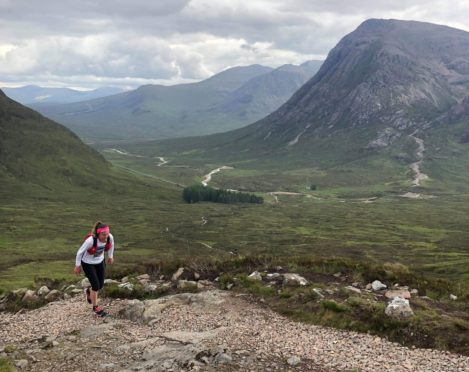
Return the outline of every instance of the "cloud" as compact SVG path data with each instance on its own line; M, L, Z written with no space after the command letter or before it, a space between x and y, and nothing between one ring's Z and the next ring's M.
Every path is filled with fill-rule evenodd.
M163 1L131 0L84 0L79 2L68 0L47 0L34 2L25 0L0 0L0 84L46 83L53 86L79 86L89 88L105 85L133 87L148 83L172 84L203 79L230 66L258 63L274 67L286 63L301 63L309 59L323 59L331 48L346 34L354 30L360 23L369 18L413 19L438 23L469 30L469 22L466 18L469 11L469 1L415 0L398 0L391 2L383 0L330 1L308 0L172 0Z

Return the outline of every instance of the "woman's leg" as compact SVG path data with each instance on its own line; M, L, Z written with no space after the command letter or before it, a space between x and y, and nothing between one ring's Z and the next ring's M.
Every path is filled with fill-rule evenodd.
M91 285L90 296L92 303L93 307L97 305L97 292L99 289L99 285L100 287L96 266L98 265L88 264L82 261L82 266L83 270Z

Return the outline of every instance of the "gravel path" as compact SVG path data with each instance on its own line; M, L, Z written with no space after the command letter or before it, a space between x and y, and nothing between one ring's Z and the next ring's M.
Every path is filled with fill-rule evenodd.
M220 366L215 369L209 367L198 370L210 370L231 371L237 370L256 371L262 370L329 371L359 370L364 371L469 371L469 357L433 350L407 348L374 336L294 322L272 311L248 297L230 292L215 290L211 292L225 301L217 306L204 307L188 305L170 306L164 309L160 317L151 326L137 323L115 316L104 320L93 316L90 308L81 297L55 302L43 308L20 314L0 314L0 348L6 344L15 345L19 351L15 358L29 360L27 370L41 371L54 370L68 371L109 370L137 370L143 366L146 351L166 345L170 342L163 333L172 331L199 332L216 331L215 335L202 343L207 347L225 347L233 357L232 363ZM127 304L126 300L106 300L102 302L114 315ZM56 340L55 346L48 348L39 340L44 335ZM295 367L288 365L287 359L293 356L301 357L301 363Z

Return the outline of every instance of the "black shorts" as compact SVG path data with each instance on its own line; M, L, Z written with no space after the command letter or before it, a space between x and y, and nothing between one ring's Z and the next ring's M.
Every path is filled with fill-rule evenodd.
M89 264L81 261L81 265L86 276L89 280L93 291L97 291L103 288L104 284L105 274L105 259L101 263L97 264Z

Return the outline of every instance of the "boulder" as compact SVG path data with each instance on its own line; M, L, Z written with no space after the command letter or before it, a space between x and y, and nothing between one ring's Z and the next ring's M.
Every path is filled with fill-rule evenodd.
M57 290L53 289L55 290L51 290L45 297L45 300L48 302L54 301L58 300L61 296L61 292Z
M391 299L396 298L394 297L399 297L407 299L411 298L411 293L406 289L392 289L394 290L390 290L386 291L385 296L386 298Z
M387 306L385 310L385 314L391 317L401 318L405 318L410 317L414 315L413 311L411 308L408 300L400 297L395 297Z
M308 281L303 277L297 274L293 273L286 273L284 274L283 275L283 284L286 285L296 286L301 285L299 286L304 286L308 284Z
M383 283L378 280L376 280L371 283L371 287L373 291L379 291L387 288L387 286Z
M262 277L260 273L257 271L255 271L251 273L248 277L249 278L255 280L262 281Z
M38 295L42 297L43 296L47 295L50 291L48 287L46 286L42 286L42 288L41 286L37 292Z
M85 278L81 281L80 286L81 284L81 288L87 288L91 287L91 285L88 279L89 278Z
M22 301L28 303L32 303L38 301L39 299L38 295L32 290L27 290L23 296L22 299Z

